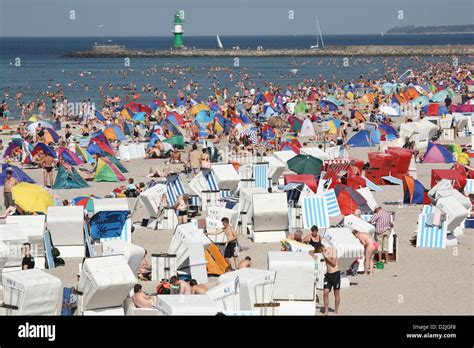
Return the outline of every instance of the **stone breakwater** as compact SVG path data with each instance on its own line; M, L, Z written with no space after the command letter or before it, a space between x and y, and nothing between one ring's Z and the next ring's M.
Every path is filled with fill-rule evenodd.
M265 49L261 50L245 49L236 50L230 49L191 49L169 50L129 49L118 50L111 52L107 52L99 50L69 52L64 57L76 58L115 57L141 57L145 58L150 57L333 57L337 56L341 57L362 56L470 56L474 56L474 45L440 45L438 46L331 46L320 49Z

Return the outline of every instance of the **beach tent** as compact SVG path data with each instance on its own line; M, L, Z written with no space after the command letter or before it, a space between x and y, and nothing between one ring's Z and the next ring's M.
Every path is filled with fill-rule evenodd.
M146 117L146 113L144 112L138 112L133 115L132 120L138 122L145 122ZM124 131L125 135L127 133L125 129ZM127 124L127 122L124 123Z
M65 165L59 164L58 172L52 189L77 189L86 187L90 187L89 186L73 167Z
M189 113L192 117L196 116L199 112L203 110L210 111L210 107L202 103L200 103L191 107Z
M392 126L384 123L379 125L379 129L381 133L382 137L383 135L387 141L395 139L397 137L397 133L396 129Z
M108 125L102 132L104 136L105 136L107 140L119 140L121 141L126 140L126 137L118 125ZM95 138L96 137L92 138L95 139Z
M291 130L292 132L296 132L300 131L303 123L303 121L298 118L294 116L289 116L288 118L289 124L290 122Z
M95 169L95 176L94 181L99 182L112 182L125 181L126 179L117 167L107 158L99 158L96 164Z
M196 122L200 125L206 126L209 122L211 122L214 117L215 113L210 112L206 110L203 110L199 112L195 117Z
M333 101L327 100L321 100L320 102L320 106L324 108L327 107L328 107L330 111L334 111L338 109L338 107Z
M315 136L315 130L313 124L309 118L306 118L303 122L299 136L303 137L304 136Z
M297 154L299 154L300 149L294 144L290 142L286 141L285 141L281 144L279 152L280 151L292 151L296 153Z
M31 124L27 126L27 128L30 134L35 134L36 132L36 128L40 123L43 128L47 128L54 129L54 127L51 123L44 121L39 121L41 122L37 122L31 123Z
M3 158L6 158L12 155L15 150L19 148L21 151L23 144L24 140L16 138L17 139L14 139L10 142L3 155Z
M106 119L103 115L99 110L95 110L95 117L100 121L105 121Z
M33 184L35 183L35 181L19 168L13 165L7 164L9 163L5 163L3 164L2 165L2 172L0 175L0 186L3 186L5 181L7 168L8 169L12 171L12 177L13 177L19 182L25 182Z
M180 125L184 124L184 121L182 117L176 112L171 112L167 115L166 119L175 125ZM205 110L201 110L204 111L205 113Z
M57 156L54 150L50 147L44 143L38 143L34 148L31 154L33 156L40 152L40 151L44 151L42 152L47 155L48 154L55 158L57 157Z
M68 148L60 147L58 151L58 155L59 159L63 159L68 165L72 165L72 166L76 165L80 165L84 163L84 161L78 156L70 150Z
M128 173L128 171L116 157L110 155L104 156L109 160L123 173Z
M385 82L381 87L383 92L387 95L392 94L394 90L394 86L393 84L389 82Z
M413 106L417 106L421 108L426 106L430 104L429 99L427 96L422 95L418 97L417 98L412 100L411 103Z
M358 192L352 188L342 184L335 184L334 188L336 196L340 209L342 215L349 215L354 213L358 208L363 213L371 213L372 211L368 205L366 199Z
M79 144L75 144L76 156L77 156L85 163L95 163L95 161L91 154L85 149L80 146Z
M167 143L177 147L180 149L183 149L184 147L184 137L181 135L174 135L169 138L164 140L163 143Z
M351 110L351 119L355 119L354 118L362 122L366 122L366 118L365 117L360 111L356 110Z
M350 140L349 140L347 144L352 147L371 147L380 144L381 133L380 130L376 129L369 130L365 129L366 130L361 130L352 136Z
M55 130L51 128L43 128L44 136L44 142L47 144L54 143L58 143L58 142L60 138L59 136Z
M440 91L436 93L431 97L431 101L436 102L444 102L444 101L448 96L451 98L455 97L454 96L453 90L449 88Z
M454 163L456 162L452 153L449 152L443 145L431 142L429 142L428 147L423 159L423 163Z
M375 99L375 95L372 93L367 93L359 99L359 103L362 104L369 104L373 103L374 99Z
M427 195L427 191L421 182L418 180L406 175L402 177L404 197L403 203L408 204L430 204L430 201Z

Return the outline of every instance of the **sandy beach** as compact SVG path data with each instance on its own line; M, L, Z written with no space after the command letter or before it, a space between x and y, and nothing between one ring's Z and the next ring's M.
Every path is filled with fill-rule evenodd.
M450 247L443 249L420 249L412 246L409 241L415 234L418 216L423 206L392 204L403 198L402 186L384 185L382 191L373 193L376 200L386 211L395 211L395 229L399 239L399 262L391 262L382 270L376 270L372 276L357 275L349 277L351 284L350 288L342 289L340 314L347 315L470 315L474 312L473 289L473 238L472 230L466 229L464 235L458 238L459 244L456 248ZM137 226L133 235L133 243L148 249L148 257L152 253L166 252L173 234L172 230L153 230ZM239 235L239 241L243 248L240 257L251 256L255 268L268 269L267 252L280 250L280 243L254 243L245 236ZM91 187L82 189L54 190L53 197L63 199L71 199L80 195L93 193L99 196L105 196L122 183L102 183L90 182ZM145 178L150 166L164 166L164 159L134 160L123 163L129 171L127 178L132 177L138 182L148 182L151 178ZM46 271L60 278L64 287L77 286L76 276L81 259L66 259L66 266ZM431 169L450 169L450 164L421 164L417 163L417 177L426 187L430 187ZM371 148L352 148L349 155L367 161L367 154ZM32 169L25 172L40 184L42 183L42 169ZM149 281L140 281L145 291L154 292L156 283ZM144 208L138 210L134 217L134 222L138 222L147 215ZM460 138L455 141L459 144L466 144L470 138ZM215 285L217 277L210 277L209 287ZM130 209L133 205L136 198L128 198ZM5 144L9 137L1 136ZM323 294L318 290L320 299ZM393 119L400 123L402 119Z

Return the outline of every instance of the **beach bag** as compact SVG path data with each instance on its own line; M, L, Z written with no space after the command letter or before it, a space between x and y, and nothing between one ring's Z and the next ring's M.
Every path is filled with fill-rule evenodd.
M171 293L172 288L170 283L164 280L157 285L156 291L158 295L168 294L172 294Z

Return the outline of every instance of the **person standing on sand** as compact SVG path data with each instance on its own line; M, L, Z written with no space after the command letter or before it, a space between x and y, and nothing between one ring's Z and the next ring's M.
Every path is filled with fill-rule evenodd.
M388 263L388 259L389 255L388 250L388 242L391 231L393 225L391 221L391 216L387 211L382 210L380 206L376 206L374 212L374 214L368 223L375 225L377 241L379 246L378 253L379 257L378 261L382 261L382 251L385 255L385 263Z
M373 274L373 256L378 249L378 245L371 237L368 233L365 233L354 230L352 233L364 246L364 275Z
M5 209L9 208L9 207L13 206L14 202L13 201L11 189L16 185L19 183L12 175L12 171L9 167L6 171L6 176L4 184L4 203Z
M335 314L338 314L340 302L340 286L341 282L340 271L338 263L338 259L336 249L323 247L322 252L327 268L327 273L325 274L324 281L323 292L324 310L323 315L328 315L329 299L329 292L334 288L335 304Z
M212 233L206 233L206 235L217 235L223 233L225 233L227 240L224 256L230 266L231 263L230 259L234 258L235 269L239 269L239 261L238 256L239 248L238 243L237 234L235 230L231 224L230 226L229 220L226 216L221 221L224 227L220 231Z

